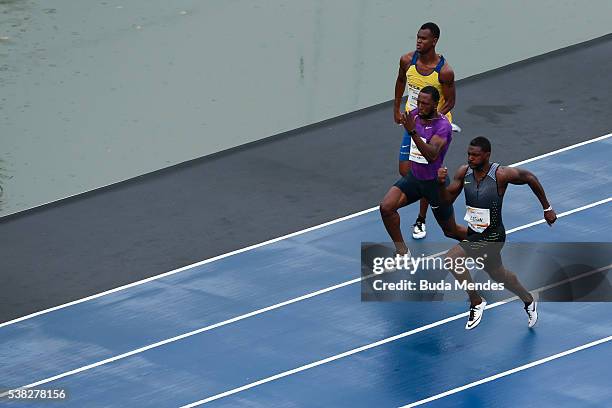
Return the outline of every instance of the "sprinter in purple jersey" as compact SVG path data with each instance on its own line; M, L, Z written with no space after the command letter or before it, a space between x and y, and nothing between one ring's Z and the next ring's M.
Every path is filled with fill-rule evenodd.
M401 255L409 253L401 232L398 209L415 202L424 197L430 203L432 211L438 223L447 237L462 240L466 239L467 233L466 227L457 225L455 221L453 208L452 204L443 204L440 199L437 178L439 169L442 165L446 153L452 139L452 128L448 119L437 111L437 107L440 97L438 90L432 86L425 86L420 92L417 99L417 108L402 115L401 122L411 138L409 158L411 164L409 172L395 183L386 194L380 205L380 211L386 229L395 244L396 252Z

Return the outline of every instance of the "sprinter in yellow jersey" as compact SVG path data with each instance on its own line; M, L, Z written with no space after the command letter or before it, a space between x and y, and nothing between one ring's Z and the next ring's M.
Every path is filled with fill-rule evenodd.
M400 60L400 66L395 88L394 120L399 125L402 115L402 98L408 84L408 94L405 111L416 109L416 100L420 90L426 86L434 86L441 95L437 109L439 113L446 115L452 124L452 117L451 110L454 106L455 100L454 72L443 56L436 53L435 47L439 39L440 29L435 23L429 22L422 25L417 34L416 50L402 56ZM404 137L401 145L399 159L399 172L403 177L409 172L410 166L409 156L411 136L404 132ZM413 238L422 240L426 235L425 221L428 205L427 201L424 197L420 202L419 215L413 227ZM458 126L453 126L453 130L459 131Z

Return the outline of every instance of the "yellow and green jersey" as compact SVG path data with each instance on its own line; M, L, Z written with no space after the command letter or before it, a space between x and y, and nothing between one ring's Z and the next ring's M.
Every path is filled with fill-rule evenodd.
M407 112L417 108L417 100L420 90L426 86L433 86L440 92L440 98L438 106L439 111L444 104L445 100L442 91L442 84L440 83L439 76L441 70L445 63L444 57L440 55L440 61L432 72L428 75L423 75L416 70L416 65L419 55L415 50L409 67L406 72L408 92L408 96L405 108ZM445 115L451 123L452 121L452 115L450 111Z

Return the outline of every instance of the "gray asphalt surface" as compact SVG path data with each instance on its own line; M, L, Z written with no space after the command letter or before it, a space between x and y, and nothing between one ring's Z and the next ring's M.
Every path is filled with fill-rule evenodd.
M2 322L171 270L178 267L331 220L376 205L397 177L397 155L402 132L392 121L392 104L389 102L330 120L142 176L122 183L0 219L0 318ZM601 38L460 81L457 86L458 100L454 116L464 131L455 138L446 159L447 166L452 169L464 161L466 145L472 137L483 134L493 141L493 160L511 163L608 133L612 130L611 103L612 86L607 79L612 69L612 34ZM394 78L389 78L389 94L393 91Z

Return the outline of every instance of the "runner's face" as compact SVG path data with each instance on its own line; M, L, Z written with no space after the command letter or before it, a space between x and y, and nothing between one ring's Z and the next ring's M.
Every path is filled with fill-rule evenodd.
M490 156L490 152L484 152L481 147L469 145L468 148L468 164L470 168L475 169L481 169L488 161Z
M426 53L436 45L438 39L433 37L433 35L429 29L422 29L417 32L416 50L420 53Z
M432 95L426 93L420 92L418 96L417 101L418 113L420 117L424 119L433 117L436 110L436 107Z

